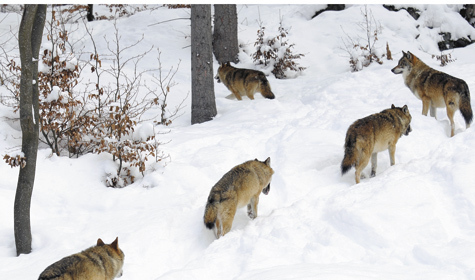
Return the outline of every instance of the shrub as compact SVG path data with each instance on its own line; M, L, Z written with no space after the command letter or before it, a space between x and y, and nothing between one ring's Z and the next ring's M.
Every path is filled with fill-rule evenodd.
M256 48L256 52L252 54L253 62L258 65L263 65L271 68L271 71L277 79L284 79L289 77L289 72L293 71L298 73L303 71L306 67L299 66L295 59L301 59L305 54L295 54L291 51L295 44L289 44L287 37L289 30L284 28L282 24L282 19L281 19L278 30L278 35L274 37L265 37L265 28L260 22L260 28L257 32L257 39L254 45Z
M442 54L442 53L439 55L432 55L432 58L434 58L439 61L440 61L440 66L446 66L448 63L453 62L457 59L452 59L452 58L451 54Z
M342 49L348 53L350 59L349 61L350 67L352 72L360 71L374 62L381 64L383 63L382 58L386 55L390 55L389 47L387 43L386 48L386 54L377 47L378 37L382 30L381 24L377 23L371 11L367 9L367 4L361 12L363 17L363 21L356 24L365 34L364 38L366 42L362 43L358 39L362 37L357 35L355 39L349 36L343 29L343 32L346 36L346 38L342 39L344 47Z

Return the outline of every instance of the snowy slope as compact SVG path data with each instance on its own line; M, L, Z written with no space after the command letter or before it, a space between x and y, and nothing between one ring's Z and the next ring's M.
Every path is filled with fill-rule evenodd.
M394 60L372 65L359 72L350 72L348 55L342 48L342 37L360 32L355 24L361 21L361 5L355 5L339 12L326 12L311 20L312 16L322 5L238 5L239 39L247 52L253 52L259 18L270 35L277 31L280 13L284 26L291 27L288 40L295 44L295 52L306 54L299 63L308 69L295 79L281 80L268 77L277 99L268 100L257 94L254 101L245 98L241 101L224 99L229 93L223 84L214 84L218 114L213 121L191 126L190 96L183 115L174 121L169 133L158 137L166 143L161 149L171 157L166 166L149 162L149 172L134 184L120 190L104 187L104 175L116 167L108 155L88 155L75 159L53 156L48 149L40 149L32 205L33 252L16 258L13 231L13 206L18 170L0 163L0 279L36 279L45 267L63 257L94 245L98 237L109 243L118 235L120 246L126 254L123 279L449 279L475 279L475 133L473 128L466 129L461 115L456 113L456 135L449 139L450 127L444 108L438 110L437 119L421 116L422 104L404 85L402 77L391 73L403 51L411 51L430 66L465 80L475 92L475 46L449 51L455 61L442 68L431 55L439 55L433 29L426 28L404 11L390 12L379 5L368 6L383 28L378 41L382 49L389 43ZM203 226L202 217L209 190L230 168L249 159L269 157L275 170L269 195L260 197L259 217L250 221L244 209L238 210L230 233L218 240ZM390 167L388 152L382 152L378 157L377 176L355 184L353 170L341 177L339 166L343 157L343 143L347 128L355 120L388 108L392 105L400 106L407 104L412 115L412 133L401 138L397 145L395 166ZM181 62L170 106L181 101L191 90L189 21L180 20L154 25L158 21L189 16L189 10L158 9L147 11L117 21L124 42L133 42L144 33L144 43L133 51L141 52L153 45L160 48L163 64L167 68ZM3 105L0 109L0 152L2 156L20 143L19 123L8 120L15 115ZM420 7L435 19L449 19L439 25L449 32L468 28L451 6L424 5ZM114 30L110 21L93 22L95 36L101 38ZM255 68L248 54L241 52L239 67ZM0 26L19 24L20 16L10 15ZM142 66L148 69L157 61L153 54Z

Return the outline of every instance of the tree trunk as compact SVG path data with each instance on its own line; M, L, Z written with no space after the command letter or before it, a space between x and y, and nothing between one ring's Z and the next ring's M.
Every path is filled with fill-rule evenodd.
M238 63L239 61L238 55L239 51L237 28L237 12L235 4L215 4L214 7L215 12L214 17L213 49L216 58L219 64L229 62Z
M211 27L211 5L191 5L191 48L192 88L192 112L191 120L192 124L205 122L210 120L217 114L214 91L213 68L212 38Z
M88 22L94 21L95 18L93 12L93 4L88 4L87 7L88 5L87 12L87 18Z
M32 238L30 220L30 211L31 199L35 176L38 145L39 129L39 106L38 85L37 81L38 75L38 65L39 49L41 44L46 14L46 5L25 5L19 32L19 45L21 64L20 99L20 123L22 131L22 152L26 160L26 165L20 168L14 205L14 230L17 255L31 253L31 244Z

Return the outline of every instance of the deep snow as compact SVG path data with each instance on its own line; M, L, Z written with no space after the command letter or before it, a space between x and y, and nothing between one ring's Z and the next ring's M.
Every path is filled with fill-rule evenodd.
M450 126L444 109L438 109L437 119L421 115L422 103L405 87L401 76L390 73L403 51L411 51L430 66L465 80L473 92L475 88L475 45L449 51L455 61L442 68L431 55L440 55L434 39L439 31L475 31L454 12L454 5L418 5L425 13L417 22L406 11L391 12L379 5L368 5L382 29L378 42L383 50L388 42L393 55L392 62L383 58L383 65L373 64L359 72L350 72L348 53L341 48L345 33L354 36L361 33L356 24L362 21L361 5L350 6L339 12L325 12L312 20L310 16L323 5L238 5L239 39L247 53L241 51L239 67L254 67L249 54L253 52L260 18L268 35L276 34L281 14L285 27L291 27L288 38L295 46L294 52L306 54L298 63L308 69L294 79L280 80L268 77L277 99L268 100L257 94L254 102L246 98L242 101L224 99L229 93L223 84L214 83L218 114L213 121L191 126L191 97L187 98L183 115L174 120L169 133L157 136L166 144L160 147L170 157L166 165L150 162L146 176L127 188L113 189L104 187L105 174L114 170L115 164L108 155L86 155L76 159L53 156L47 148L39 151L36 178L32 201L33 253L16 257L13 232L13 206L18 170L0 163L0 279L35 279L45 267L63 257L92 246L99 237L109 244L118 235L120 246L126 254L123 279L464 279L475 279L475 133L473 128L466 129L460 113L456 113L456 136L449 138ZM275 170L269 195L260 197L259 217L249 221L244 208L237 212L231 232L219 240L203 224L202 217L209 190L230 168L249 159L269 157ZM354 169L342 177L339 168L343 155L343 143L347 128L355 120L388 108L393 104L400 106L407 104L412 115L412 133L401 138L396 148L396 164L390 168L388 152L379 153L377 176L354 183ZM142 44L131 51L138 53L153 45L160 48L165 69L175 65L181 60L170 106L179 103L191 90L189 21L183 19L151 26L158 21L189 16L189 9L174 10L162 9L145 11L117 21L124 43L135 42L143 33L145 38ZM0 110L0 154L12 153L20 144L19 124L10 108L1 105ZM91 24L98 39L114 31L109 21L98 21ZM18 27L20 16L13 14L0 14L7 18L0 23L1 30ZM150 69L156 62L156 52L141 67ZM107 47L97 39L101 50Z

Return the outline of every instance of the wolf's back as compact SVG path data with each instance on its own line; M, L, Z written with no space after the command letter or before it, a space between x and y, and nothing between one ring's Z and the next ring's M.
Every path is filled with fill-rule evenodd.
M119 277L122 273L122 268L125 255L118 247L117 238L112 244L104 244L100 238L97 246L93 246L81 252L63 258L47 267L40 275L38 280L61 280L84 279L96 279L113 280L116 276ZM100 241L103 245L98 245Z
M69 256L64 258L59 261L52 264L45 269L39 276L38 280L60 280L67 279L71 278L70 271L74 270L76 265L81 261L81 257L76 254Z

